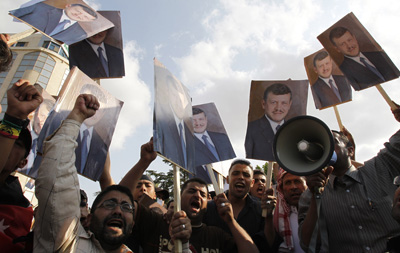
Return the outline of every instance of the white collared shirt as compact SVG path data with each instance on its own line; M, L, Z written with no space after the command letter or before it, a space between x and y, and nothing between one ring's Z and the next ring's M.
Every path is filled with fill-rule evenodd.
M80 138L81 142L82 142L84 134L83 132L87 129L89 132L88 136L87 137L87 153L89 153L91 140L93 135L93 126L89 127L87 126L83 123L80 128Z
M98 57L99 57L98 49L100 46L103 50L102 51L103 56L107 62L108 60L104 44L103 42L99 45L91 43L90 41L86 39L86 40L92 48Z
M52 36L64 30L65 30L77 22L77 21L70 19L66 14L64 9L63 12L63 13L60 19L58 24L49 35L50 36ZM68 20L69 20L69 23L64 25L62 28L59 27L63 21Z
M194 133L195 137L196 136L204 145L205 143L202 137L203 135L207 136L207 138L210 144L215 147L214 142L213 144L212 140L209 135L207 131L202 132L204 133Z
M182 131L183 139L186 146L185 131L185 125L183 120L178 118L175 114L176 113L173 113L177 129L178 129L178 134L180 133L179 128L179 124L183 125L182 126ZM172 107L171 109L173 110Z
M334 79L332 76L332 74L330 77L326 78L324 78L320 76L319 78L320 78L327 84L330 89L331 87L329 83L329 80L332 80L333 84L333 85L337 90L338 88Z
M284 120L283 120L279 123L276 122L272 120L265 114L266 119L268 120L271 126L274 133L275 135L277 131L276 128L279 124L281 127L284 123Z
M365 67L367 67L361 62L360 58L363 57L367 63L375 68L377 67L367 59L369 58L366 57L360 52L358 56L350 57L352 56L346 56L346 55L344 56L355 61Z

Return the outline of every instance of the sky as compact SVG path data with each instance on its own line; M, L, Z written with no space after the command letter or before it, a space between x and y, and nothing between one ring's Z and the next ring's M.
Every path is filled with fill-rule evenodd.
M251 80L302 80L307 79L303 58L323 48L316 37L351 11L387 53L396 66L400 67L400 54L397 49L400 42L400 33L394 32L400 22L400 2L395 0L352 0L348 1L334 0L185 0L168 1L162 0L131 1L117 0L112 1L100 0L85 1L97 10L117 10L121 12L126 74L122 79L101 80L101 85L124 103L110 148L111 164L111 175L117 183L139 159L141 145L149 140L152 134L152 124L154 89L154 74L153 57L157 58L189 89L193 105L208 103L215 103L237 156L241 159L245 157L244 143L249 105L249 95ZM343 124L354 136L356 144L356 160L362 162L372 158L399 127L392 114L388 105L375 87L358 92L353 92L353 101L337 106ZM17 0L1 0L0 5L0 32L5 33L15 33L28 29L26 25L13 22L7 11L17 8L27 1ZM332 129L339 129L333 108L316 111L310 90L308 91L307 114L321 119ZM381 85L393 101L400 103L398 86L400 81L397 79ZM100 189L97 182L80 177L81 186L88 194L90 203L94 198L94 193ZM148 169L166 172L171 168L162 162L159 156ZM227 161L216 165L227 168L231 162ZM265 162L251 160L254 165L260 165Z

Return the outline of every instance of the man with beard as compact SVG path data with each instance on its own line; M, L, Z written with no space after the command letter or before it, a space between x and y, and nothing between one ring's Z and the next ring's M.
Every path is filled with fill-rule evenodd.
M75 163L75 149L77 144L76 140L79 133L80 126L84 120L94 115L99 108L99 103L94 95L82 94L77 98L73 109L67 118L57 130L45 141L44 155L36 181L36 194L39 204L36 217L36 225L34 229L34 252L132 252L123 243L127 236L131 233L133 224L133 197L129 189L118 185L113 185L107 188L98 195L94 201L91 211L87 218L90 224L90 232L86 232L80 222L80 190Z
M181 189L181 203L182 211L174 214L169 226L162 216L150 211L139 204L136 213L134 232L132 237L138 239L145 252L171 252L174 239L181 239L184 244L184 249L188 248L194 252L258 252L257 248L250 237L240 225L236 221L233 216L232 206L224 194L220 194L215 198L218 208L218 213L229 228L232 236L221 229L213 226L208 226L202 223L203 216L207 209L207 201L208 191L207 184L202 180L198 178L194 178L185 182ZM169 235L168 230L173 234ZM154 231L159 231L159 233L154 233Z
M249 161L242 159L237 159L232 162L229 170L229 174L227 178L229 185L229 190L226 194L228 199L232 206L234 217L239 224L245 229L248 234L252 237L258 232L263 231L264 227L264 220L261 214L261 205L256 199L249 195L250 188L252 187L254 182L253 178L253 169ZM229 233L230 229L218 214L217 203L214 201L209 201L207 212L203 220L204 223L210 226L217 226Z

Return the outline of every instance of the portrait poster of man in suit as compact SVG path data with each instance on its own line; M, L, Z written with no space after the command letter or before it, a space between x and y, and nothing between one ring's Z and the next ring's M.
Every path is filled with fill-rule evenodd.
M267 161L275 161L273 153L273 143L276 132L283 123L294 116L306 115L306 111L308 91L308 80L287 80L285 81L252 81L250 93L250 104L248 118L248 123L245 141L246 158L257 159Z
M30 114L29 118L30 118L29 128L32 137L32 141L31 150L27 158L28 161L25 167L17 170L19 172L28 176L30 175L30 170L32 169L34 161L37 155L38 138L48 116L50 111L52 110L55 104L56 100L47 92L39 85L34 85L40 92L42 96L43 101L37 109Z
M69 45L75 43L100 32L113 27L113 23L105 18L81 0L70 1L64 0L47 0L29 5L29 3L18 9L10 11L10 15L40 31L45 35Z
M120 11L97 11L102 15L112 22L113 22L114 27L104 31L102 31L86 39L69 46L69 63L71 69L75 65L88 76L93 79L122 77L125 75L124 64L124 60L122 48L123 44L122 41L121 22Z
M317 37L348 80L351 86L357 91L365 89L378 84L386 82L399 77L400 73L398 69L385 52L359 21L351 12Z
M196 177L200 177L208 183L212 183L207 169L204 165L226 160L236 157L230 141L216 107L214 103L209 103L207 104L197 105L192 107L192 115L194 133L195 153L195 167L196 165L195 173ZM217 172L222 174L222 170Z
M39 137L39 147L38 151L42 152L44 139L55 131L73 108L76 98L80 94L93 94L98 99L100 106L95 115L85 120L82 124L77 140L78 146L75 151L76 156L76 160L75 164L78 172L82 175L95 181L99 179L103 170L108 151L123 102L113 97L112 95L77 68L73 68L68 77L65 83L66 87L61 93L54 110L49 115ZM41 161L41 157L37 156L34 163L34 171L31 173L36 173ZM33 178L37 175L32 174Z
M351 101L352 97L352 91L351 86L331 58L327 51L323 49L305 58L304 62L306 70L310 83L315 105L317 109L322 109L346 102Z
M154 149L164 157L178 166L192 173L194 172L195 156L192 116L192 110L191 99L185 86L174 76L169 72L163 64L154 58L155 78L155 99L153 125L153 141Z

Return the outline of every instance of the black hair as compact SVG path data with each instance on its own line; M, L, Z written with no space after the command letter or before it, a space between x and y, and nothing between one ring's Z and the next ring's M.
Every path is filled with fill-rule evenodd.
M335 38L340 38L342 36L347 32L348 32L352 35L353 35L347 28L343 27L336 27L332 29L329 34L329 38L332 44L336 46L336 45L334 41Z
M192 114L195 115L202 113L204 113L205 117L206 115L206 114L202 109L198 108L192 108Z
M267 101L267 97L270 92L274 94L275 95L281 95L290 94L290 101L292 98L292 93L290 89L287 85L280 83L275 83L271 85L264 91L264 95L263 97L264 101Z
M314 57L313 62L313 66L316 67L316 61L320 61L324 59L328 56L329 56L328 52L324 51L320 51L322 52L318 52Z
M95 211L100 202L101 202L106 194L112 191L117 191L127 195L129 198L133 207L134 203L133 196L131 192L127 187L120 185L112 185L110 186L109 186L102 191L100 193L95 199L92 205L91 209L91 213L94 214Z
M203 180L199 178L194 178L187 180L181 187L181 195L185 189L186 189L188 184L193 182L200 183L198 184L204 185L207 191L207 197L209 192L208 188L207 183Z
M0 40L0 72L3 72L8 70L12 61L13 57L12 51L11 50L7 44L7 43L2 40Z
M266 176L264 172L263 171L259 169L255 169L254 171L253 169L253 177L256 175L262 175Z
M235 159L231 164L228 172L229 174L231 169L234 165L239 164L245 165L248 166L252 171L253 169L253 168L250 162L251 161L249 161L245 159Z

